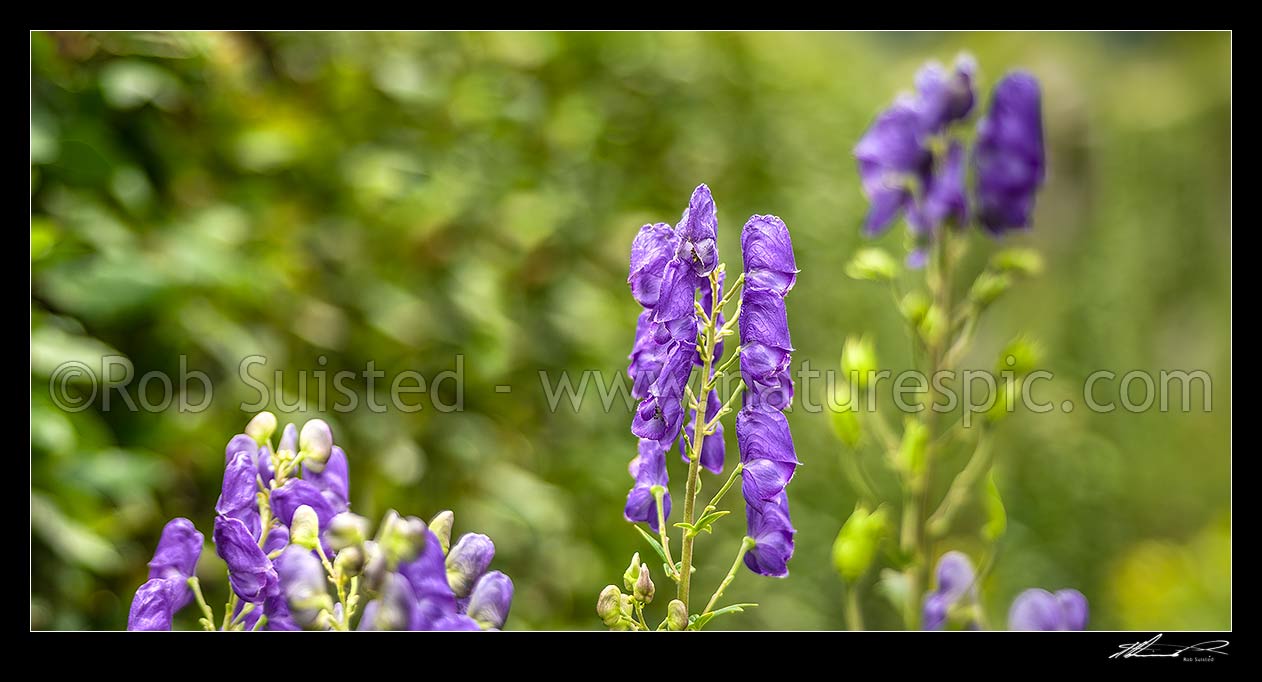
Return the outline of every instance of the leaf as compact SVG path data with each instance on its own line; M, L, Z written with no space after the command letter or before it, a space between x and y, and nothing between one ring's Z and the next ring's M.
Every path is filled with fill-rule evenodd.
M994 478L993 470L987 475L983 501L987 519L982 529L982 536L989 541L993 542L1003 535L1006 529L1006 511Z
M716 521L726 515L732 513L728 510L721 510L706 514L696 521L694 527L693 536L703 531L708 533L712 532L711 525Z
M711 620L715 617L727 614L743 612L745 608L755 607L759 605L755 603L741 603L727 606L708 613L697 616L690 625L689 629L700 631Z
M669 563L663 548L659 541L639 526L633 526L652 547L664 563Z

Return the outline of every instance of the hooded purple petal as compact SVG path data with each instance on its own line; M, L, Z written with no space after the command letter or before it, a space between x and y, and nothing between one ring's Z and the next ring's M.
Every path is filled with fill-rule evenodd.
M276 518L287 526L291 525L294 513L301 505L308 505L316 512L320 528L325 529L328 523L337 513L315 485L303 479L289 479L281 486L271 491L271 509Z
M676 229L679 240L675 254L675 259L689 265L692 272L698 277L708 276L715 268L718 260L717 245L717 216L716 207L709 189L704 183L695 189Z
M736 424L736 432L741 462L747 466L757 460L769 460L775 462L798 463L792 438L785 415L778 411L744 407L737 413Z
M443 618L457 613L456 600L448 583L444 556L441 544L436 535L426 529L426 540L424 548L415 560L399 565L399 574L406 578L415 594L418 606L415 629L426 630L433 630L438 622Z
M931 630L942 629L946 624L951 609L961 604L967 605L977 603L978 593L974 568L968 556L958 551L948 551L939 558L935 568L936 588L925 597L922 612L924 629Z
M1046 631L1067 630L1080 630L1085 628L1087 617L1087 606L1085 597L1075 590L1062 590L1055 594L1042 589L1032 588L1024 591L1015 599L1009 611L1008 630Z
M204 535L198 532L191 521L185 518L174 518L164 526L154 555L149 564L149 579L160 578L171 580L173 584L172 591L173 609L178 611L192 599L192 593L186 581L194 575L197 563L204 545Z
M790 340L784 297L774 291L763 289L745 288L742 292L742 301L738 325L742 345L756 343L786 351L794 350Z
M213 537L217 553L228 565L230 586L242 600L259 603L278 591L278 577L272 563L256 542L253 535L240 520L219 515L215 521Z
M744 561L747 567L756 574L771 577L784 577L788 575L787 563L794 553L794 540L795 530L790 521L787 497L783 494L772 500L758 502L751 504L747 503L747 535L754 540L755 546L745 554Z
M321 610L332 606L332 600L328 592L328 583L326 572L320 559L312 551L296 545L289 545L275 561L275 569L279 579L285 604L285 613L298 627L311 627L316 621Z
M900 100L880 115L856 145L853 153L858 161L863 190L872 205L864 224L865 234L876 235L884 231L911 199L908 183L924 176L931 162L931 155L926 145L920 114L914 101Z
M248 452L240 451L230 456L226 467L220 496L214 509L220 514L233 516L240 519L236 512L253 509L257 511L257 496L259 491L255 464Z
M948 72L942 65L935 62L925 65L916 75L917 105L922 127L926 132L937 133L951 123L967 117L974 105L973 82L977 64L969 57L961 57L956 63L952 71Z
M995 87L989 111L979 124L973 152L973 164L975 169L978 219L987 230L995 234L1008 230L1028 227L1036 193L1044 178L1044 150L1039 81L1025 72L1014 72L1004 77Z
M474 586L466 614L484 629L500 629L507 619L514 594L514 587L510 578L499 571L491 571L483 576Z
M660 343L654 338L652 316L652 311L645 309L638 319L633 349L628 357L630 361L627 371L633 382L631 393L632 397L638 400L648 396L650 387L657 379L660 374L666 351L669 347Z
M771 500L783 494L785 488L792 478L796 468L796 464L792 462L779 462L766 459L756 459L746 464L742 472L742 493L747 502Z
M745 270L745 286L749 288L766 289L783 296L794 286L798 272L788 229L779 217L772 215L754 215L746 222L741 235L741 246Z
M666 266L658 300L653 313L653 321L657 323L667 323L682 318L695 317L696 290L702 281L694 272L689 263L674 258Z
M633 297L644 307L650 309L657 305L660 290L666 265L673 256L679 239L674 230L667 223L645 224L637 234L632 243L628 281Z
M454 595L458 598L467 597L475 584L485 573L494 557L495 550L494 543L487 535L466 532L450 550L446 557L446 570L448 583Z
M318 473L309 470L304 463L303 479L309 482L319 490L335 514L348 510L349 504L349 467L346 453L338 446L332 446L330 456L322 471Z
M654 531L658 531L658 521L656 507L656 500L651 491L653 486L660 486L667 489L663 502L663 513L668 519L671 511L671 499L669 493L669 480L665 460L665 449L656 441L641 438L638 445L638 454L632 465L635 482L629 493L623 515L628 521L648 523Z
M160 578L154 578L143 584L136 592L129 613L127 630L132 631L170 631L172 624L176 598L173 589L176 585L174 581Z

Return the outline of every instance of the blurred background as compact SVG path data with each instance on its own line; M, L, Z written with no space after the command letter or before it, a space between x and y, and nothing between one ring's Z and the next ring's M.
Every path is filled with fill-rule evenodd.
M350 457L352 506L374 520L389 507L427 518L445 508L456 510L456 532L487 532L498 545L494 565L517 582L509 629L598 629L595 595L620 576L633 550L651 552L621 515L635 446L626 410L603 411L597 398L550 412L538 372L624 372L638 309L625 284L629 243L643 222L676 222L694 186L708 182L719 206L721 258L739 269L738 229L752 213L776 213L790 225L801 274L787 301L797 364L834 368L846 334L870 333L885 366L898 371L910 362L899 318L884 289L844 278L841 267L861 244L862 197L851 149L879 109L910 88L920 63L971 51L980 65L981 100L1004 70L1023 66L1041 79L1050 169L1033 230L1005 241L1042 250L1047 271L1016 288L986 316L966 365L990 368L1003 345L1021 330L1042 341L1053 380L1038 387L1041 399L1080 398L1083 378L1094 370L1203 370L1213 375L1212 410L1146 412L1015 414L997 426L998 482L1009 525L983 594L991 623L1002 624L1010 601L1024 587L1078 587L1092 602L1092 628L1152 630L1230 627L1230 35L1222 34L483 33L37 33L31 35L31 626L36 629L121 629L163 522L186 515L209 537L226 441L251 418L239 405L259 395L237 375L245 357L265 356L256 378L282 371L288 422L317 413L295 412L296 370L417 370L429 378L463 360L463 411L376 412L321 413ZM831 542L854 505L828 415L789 413L802 466L789 490L799 535L789 579L762 579L742 570L728 595L763 605L713 628L841 629L843 591L829 561ZM75 359L95 368L116 353L134 373L202 371L213 381L213 401L202 411L126 409L118 393L73 412L50 399L49 381L59 364ZM738 512L698 542L700 584L707 593L726 571L744 529L738 494L724 503ZM199 572L217 611L228 592L219 559L206 550ZM869 627L899 628L897 615L879 596L864 598ZM973 253L983 257L995 246L974 234ZM193 380L184 399L197 405L205 391ZM682 483L685 466L669 457L671 478ZM900 249L902 227L879 241ZM968 529L943 545L969 547ZM196 627L191 608L176 626Z

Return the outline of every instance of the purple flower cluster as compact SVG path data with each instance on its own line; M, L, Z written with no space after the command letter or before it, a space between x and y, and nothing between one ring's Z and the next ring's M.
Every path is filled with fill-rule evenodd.
M950 71L933 62L916 74L916 94L900 96L890 108L882 112L854 148L864 192L871 204L862 228L870 237L883 233L898 216L904 215L919 247L911 256L913 266L923 261L923 247L942 225L962 226L969 220L970 208L965 187L965 150L960 141L951 137L950 128L968 117L975 106L974 81L976 67L971 59L964 57ZM995 87L989 112L979 122L971 159L975 174L975 213L979 222L992 234L1028 226L1034 198L1045 172L1039 84L1030 74L1016 71L1005 76Z
M350 512L348 461L344 450L334 445L330 427L320 419L308 421L300 433L293 424L286 426L275 451L270 444L277 420L269 413L262 413L228 443L222 490L217 503L212 537L217 555L226 563L235 608L227 622L230 628L280 630L348 628L350 614L328 594L331 580L343 590L347 582L364 588L366 601L358 624L361 629L474 630L502 628L514 596L512 582L500 572L488 570L495 548L485 535L467 534L447 554L453 514L442 512L428 526L418 518L389 513L373 539L368 539L369 521ZM150 566L149 580L136 591L128 621L128 630L170 630L175 613L193 600L196 568L205 540L188 519L176 518L165 526Z
M745 267L745 283L741 295L739 327L741 341L740 367L746 390L744 405L736 416L736 432L742 466L742 491L746 502L747 534L755 543L744 559L748 568L757 574L780 577L788 575L787 563L794 551L794 529L790 521L786 488L799 464L784 411L791 403L794 391L789 369L793 348L790 341L784 297L793 286L798 272L787 227L778 217L754 215L745 225L740 239Z
M962 614L963 625L968 629L980 628L975 615L967 610L977 608L979 603L977 577L971 560L962 552L950 551L941 556L935 570L937 587L926 596L923 607L923 628L929 630L943 630L952 619L952 613ZM1012 603L1008 617L1008 630L1084 630L1088 619L1088 604L1084 595L1075 589L1063 589L1054 593L1035 588L1023 591Z
M664 223L644 225L632 243L628 281L633 296L644 309L639 318L628 373L633 382L632 395L640 401L630 429L639 439L638 452L628 468L635 482L628 495L624 516L631 522L647 522L655 531L659 528L653 488L663 488L663 512L667 518L671 510L665 454L679 438L685 419L683 396L694 364L699 362L697 348L698 328L696 296L699 287L704 290L703 304L712 303L707 279L717 266L717 211L709 189L704 183L696 188L675 229ZM723 442L721 436L707 438L703 463L713 472L723 470Z

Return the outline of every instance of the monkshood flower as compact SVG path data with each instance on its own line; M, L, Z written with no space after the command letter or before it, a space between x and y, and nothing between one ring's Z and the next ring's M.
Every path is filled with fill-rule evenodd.
M935 590L926 595L923 607L923 628L927 630L940 630L946 625L953 609L973 607L978 601L978 592L976 582L976 576L971 560L964 554L957 551L948 551L939 558L935 571L937 586ZM966 614L965 618L968 629L974 629L978 626L971 616Z
M660 374L667 346L657 343L653 333L655 325L652 321L653 310L645 309L638 319L632 353L627 357L630 361L627 371L633 382L631 396L639 401L649 397L649 389Z
M225 469L221 493L214 510L220 515L240 520L255 538L259 537L261 529L257 497L259 490L256 482L257 474L256 464L247 451L239 451L230 456Z
M190 520L181 517L173 519L166 524L162 532L152 560L148 563L150 579L166 579L172 582L172 602L173 610L177 611L188 603L192 598L192 593L187 583L188 579L194 575L196 566L204 545L204 535L198 532Z
M477 625L486 630L499 630L507 619L514 594L514 587L510 578L499 571L491 571L480 578L473 589L468 606L467 614Z
M712 473L718 474L722 472L724 467L725 453L724 430L723 424L719 422L716 426L715 431L703 441L700 456L700 465ZM695 430L696 410L693 410L684 428L684 432L688 436L687 440L681 439L679 443L679 451L684 461L688 462L687 442L691 442L695 437ZM716 390L708 393L705 419L707 422L715 419L722 407L722 402Z
M311 507L317 515L320 529L325 529L337 512L325 497L321 489L307 480L295 478L288 480L279 487L271 491L271 505L273 513L278 520L287 526L291 525L295 511L301 506L306 505Z
M957 58L952 71L948 72L941 64L934 62L927 63L916 75L917 104L922 128L927 132L933 133L940 132L951 123L965 119L973 110L975 99L973 84L977 65L971 56L962 55Z
M173 593L178 584L172 579L154 578L143 584L136 592L129 613L127 629L133 631L167 631L171 629L177 596Z
M278 577L271 561L261 549L253 535L240 520L219 515L215 520L213 538L218 554L228 566L230 586L237 596L246 602L261 603L267 597L276 594L279 587Z
M315 552L296 545L288 545L281 553L274 564L282 588L285 613L297 628L310 628L316 624L322 610L332 611L334 605L327 589L327 576L320 560ZM278 615L274 610L269 615L269 629L278 629ZM276 608L282 604L273 604Z
M696 293L703 279L696 276L690 264L682 260L672 259L666 266L657 304L653 309L652 321L656 324L652 330L654 339L660 344L666 344L673 341L680 342L694 342L696 337L695 319L696 315Z
M742 230L741 245L745 271L745 285L750 288L769 290L783 297L793 287L799 270L796 265L788 228L781 219L773 215L756 215L751 217Z
M993 234L1028 226L1036 193L1044 178L1044 151L1040 88L1037 80L1027 73L1017 71L1006 76L995 86L989 111L979 124L973 152L973 164L975 169L978 219L984 228Z
M345 453L339 446L332 446L330 455L322 471L318 473L312 470L304 460L303 480L308 481L318 489L334 513L340 513L346 511L349 506L349 464Z
M854 148L854 154L858 162L863 191L871 203L869 211L863 223L863 232L869 236L875 236L884 232L897 217L912 206L917 182L922 182L932 168L932 156L928 148L921 117L914 102L902 98L880 115Z
M772 290L746 287L742 292L741 313L739 320L741 343L740 365L742 377L751 396L755 398L762 397L767 389L777 389L785 379L794 349L790 342L784 297Z
M645 224L633 241L630 259L630 269L627 281L633 296L640 305L647 309L653 309L657 304L666 266L673 256L679 240L674 229L666 223Z
M753 541L753 546L744 556L745 565L754 573L769 577L786 577L788 573L787 563L793 554L795 530L790 519L787 495L783 493L769 500L747 502L746 514L747 520L747 537Z
M671 510L671 498L668 491L669 481L666 467L665 452L659 441L641 438L638 443L638 455L630 462L629 470L635 482L628 494L623 516L630 522L647 522L654 531L659 530L656 500L652 488L657 487L664 488L663 507L664 518L669 518Z
M1088 619L1088 604L1084 595L1075 589L1062 589L1054 593L1035 588L1023 591L1014 601L1009 611L1008 622L1008 630L1048 631L1067 630L1077 631L1085 629Z
M474 533L465 533L446 555L446 579L454 595L458 598L468 597L474 585L486 572L494 556L495 548L491 539L485 535Z
M664 449L671 446L678 437L683 424L684 412L682 401L695 356L694 346L676 342L669 350L657 379L649 389L649 396L642 400L633 419L631 432L638 437L658 441Z
M693 273L698 277L706 277L714 270L718 263L717 238L717 215L715 203L709 189L704 183L695 189L676 229L679 240L674 258L690 265Z

